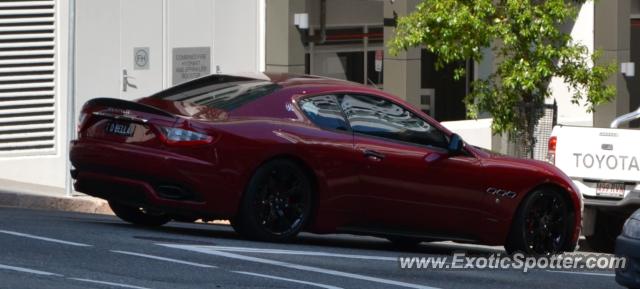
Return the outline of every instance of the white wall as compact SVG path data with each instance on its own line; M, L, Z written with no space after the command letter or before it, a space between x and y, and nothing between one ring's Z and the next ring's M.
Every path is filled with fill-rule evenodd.
M264 44L260 40L260 31L264 25L264 22L260 15L258 0L235 0L231 1L225 0L214 1L215 16L213 17L215 33L213 54L214 66L211 73L215 73L216 66L220 66L221 72L225 74L244 72L260 72L263 59L259 59L264 52Z
M488 118L489 119L468 120L456 121L442 122L441 124L451 131L460 135L464 141L472 145L491 150L492 148L492 134L491 129L492 119Z
M76 31L75 35L76 41L75 58L76 80L76 96L74 108L77 116L84 103L90 99L100 97L120 97L121 85L120 40L120 23L119 16L121 9L118 1L90 0L76 1Z
M217 44L214 40L214 30L216 26L213 20L217 18L214 7L217 1L207 0L182 0L178 1L168 1L166 5L165 34L165 56L164 60L165 66L165 88L172 86L173 58L172 48L195 47L209 47L211 55L210 59L211 73L215 73L215 68L212 63L215 63L215 51Z
M67 85L70 79L68 65L69 43L69 0L58 0L56 4L56 25L55 126L55 150L42 154L3 154L0 158L0 179L53 187L51 193L62 194L70 185L68 177L68 132L74 132L75 128L72 119L77 117L77 112L87 100L97 97L119 97L122 89L122 60L132 59L132 50L121 45L121 20L122 6L120 1L108 0L76 0L76 93L75 106L71 102ZM164 33L164 47L151 53L163 52L163 77L158 80L160 88L171 86L171 48L176 47L188 47L211 46L211 72L215 74L215 66L220 65L223 73L246 72L258 72L264 60L264 42L259 39L264 25L264 18L260 16L260 0L162 0L164 22L160 28ZM72 106L71 110L67 109L68 104Z
M593 126L593 118L592 114L587 112L584 106L584 102L579 105L572 104L571 99L573 92L568 90L568 86L559 78L554 78L550 84L550 88L552 92L552 98L547 100L551 104L555 98L558 105L558 123L570 125ZM583 5L578 17L571 30L571 35L574 41L582 44L589 48L589 53L594 52L594 1L589 1Z
M68 63L67 59L68 27L68 1L58 1L56 7L56 32L55 36L56 64L55 87L56 101L55 105L56 109L55 121L56 125L55 136L55 151L52 153L41 155L36 154L32 155L24 155L16 154L15 156L7 155L0 156L0 179L10 180L19 182L28 183L53 187L52 193L62 194L66 181L67 170L66 166L67 160L68 139L67 134L67 117L68 113L67 108L67 71L66 67Z

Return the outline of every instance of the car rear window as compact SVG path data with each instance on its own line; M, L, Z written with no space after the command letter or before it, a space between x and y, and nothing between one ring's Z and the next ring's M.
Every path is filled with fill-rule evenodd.
M239 77L219 77L211 76L185 83L153 95L152 98L156 98L171 101L178 101L185 102L197 105L202 105L227 111L232 111L260 98L273 93L281 88L281 86L268 81Z

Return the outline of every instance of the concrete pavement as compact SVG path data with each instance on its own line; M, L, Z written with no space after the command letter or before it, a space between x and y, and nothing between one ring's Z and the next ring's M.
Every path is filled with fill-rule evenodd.
M414 249L398 249L384 239L346 235L319 235L304 233L288 245L244 240L227 226L170 222L165 226L154 228L137 227L124 223L114 216L7 208L0 209L0 288L52 288L131 288L135 289L216 288L352 288L385 289L402 288L441 289L472 288L476 289L509 288L621 288L615 283L612 270L600 271L573 270L567 271L534 270L524 273L518 270L466 270L401 269L396 258L404 256L427 257L451 256L452 252L464 251L475 256L483 256L502 251L502 248L459 244L449 242L425 243Z
M113 214L106 201L77 193L67 197L63 189L59 188L23 183L0 179L0 206L33 209L49 210L79 212L83 213L106 214L112 215Z

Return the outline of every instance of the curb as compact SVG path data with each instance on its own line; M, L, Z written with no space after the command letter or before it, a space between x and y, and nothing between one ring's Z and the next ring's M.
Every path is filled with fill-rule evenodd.
M87 196L70 196L72 197L62 196L38 195L34 194L13 192L4 191L0 190L0 206L9 207L31 209L47 210L64 211L97 214L114 215L107 202L107 201L100 199Z

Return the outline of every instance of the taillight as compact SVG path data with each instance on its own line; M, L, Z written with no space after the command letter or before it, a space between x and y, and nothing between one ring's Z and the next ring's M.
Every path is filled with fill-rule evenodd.
M555 136L553 136L549 138L548 145L548 154L547 159L549 163L555 164L556 151L557 141L557 137Z
M198 145L211 143L213 141L213 137L205 134L196 132L194 131L177 128L159 127L163 135L163 140L166 144L171 145L187 146L192 145Z

